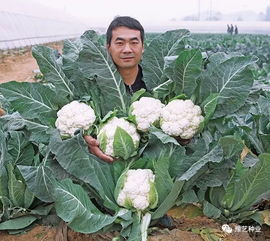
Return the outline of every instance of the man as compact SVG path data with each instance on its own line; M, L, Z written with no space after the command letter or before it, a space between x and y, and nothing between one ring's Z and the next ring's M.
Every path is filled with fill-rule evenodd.
M122 78L126 87L127 92L131 94L142 88L146 88L145 84L142 79L142 70L139 64L141 60L144 49L144 30L141 24L135 19L127 16L118 17L113 20L109 26L106 33L106 47ZM105 154L100 150L98 141L94 138L90 136L85 136L85 141L87 142L90 152L98 157L103 160L109 162L113 162L114 160L112 157Z
M235 30L234 31L236 32L234 32L236 36L238 33L238 28L236 24L235 26Z

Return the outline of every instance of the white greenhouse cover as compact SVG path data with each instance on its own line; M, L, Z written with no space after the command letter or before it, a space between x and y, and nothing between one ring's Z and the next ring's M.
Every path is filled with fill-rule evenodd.
M50 42L79 37L82 33L88 29L88 27L74 18L64 14L54 9L47 8L41 5L31 3L30 1L10 0L0 5L0 48L1 50L17 48Z

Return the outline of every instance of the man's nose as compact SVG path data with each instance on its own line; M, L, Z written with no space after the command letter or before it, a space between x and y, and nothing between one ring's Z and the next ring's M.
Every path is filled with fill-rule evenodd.
M124 46L123 50L121 51L126 52L132 52L132 50L129 44L130 43L126 43Z

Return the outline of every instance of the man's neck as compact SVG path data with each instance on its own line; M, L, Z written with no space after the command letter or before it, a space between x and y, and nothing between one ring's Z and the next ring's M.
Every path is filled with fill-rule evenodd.
M119 68L118 70L123 79L124 83L127 85L132 85L135 81L139 70L139 66L138 65L132 68L121 68L123 69Z

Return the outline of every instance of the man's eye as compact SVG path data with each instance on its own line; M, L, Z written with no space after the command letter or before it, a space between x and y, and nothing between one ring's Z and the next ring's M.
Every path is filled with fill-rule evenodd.
M120 45L119 46L123 45L123 42L116 42L116 45Z
M137 45L138 43L138 41L134 41L130 43L133 45Z

